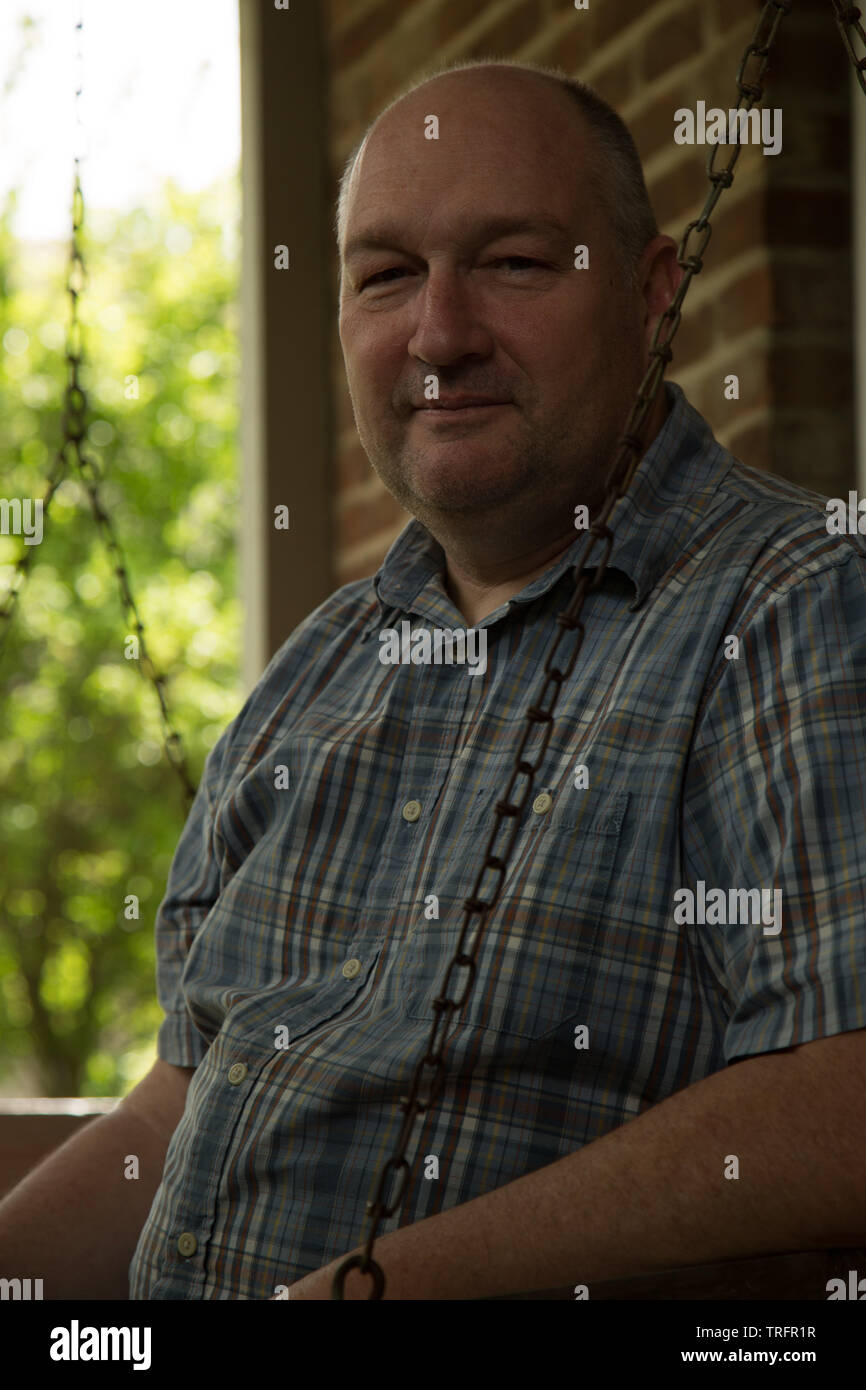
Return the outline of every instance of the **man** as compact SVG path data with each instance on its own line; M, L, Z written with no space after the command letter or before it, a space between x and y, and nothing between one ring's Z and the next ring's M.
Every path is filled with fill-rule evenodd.
M360 439L381 479L414 515L374 578L343 586L294 631L209 759L159 914L160 1062L115 1114L92 1126L6 1200L4 1250L46 1252L61 1297L75 1234L85 1232L94 1290L119 1289L128 1256L132 1298L184 1299L329 1298L334 1269L363 1240L366 1199L400 1132L399 1098L425 1049L438 993L560 613L569 601L582 540L576 507L596 511L658 319L679 284L674 242L657 234L630 139L602 103L536 69L489 63L442 72L386 110L367 135L341 196L341 337ZM609 573L586 601L584 650L559 699L553 736L480 946L477 980L449 1042L444 1092L415 1130L413 1182L375 1247L390 1299L477 1298L580 1283L763 1252L858 1243L866 1238L860 1171L866 1135L866 999L862 990L864 869L866 569L860 541L829 536L818 498L735 462L673 384L658 396L634 486L615 510ZM52 1245L31 1214L41 1195L72 1170L77 1207ZM125 1206L117 1190L122 1151L146 1150L149 1193ZM461 628L485 635L485 667L430 659ZM369 1279L353 1271L344 1296L367 1298Z

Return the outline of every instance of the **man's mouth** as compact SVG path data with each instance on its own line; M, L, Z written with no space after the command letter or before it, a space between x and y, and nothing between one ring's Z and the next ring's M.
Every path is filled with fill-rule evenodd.
M419 411L464 414L501 407L511 403L505 400L468 395L466 396L441 397L437 400L426 401L421 405L414 407Z

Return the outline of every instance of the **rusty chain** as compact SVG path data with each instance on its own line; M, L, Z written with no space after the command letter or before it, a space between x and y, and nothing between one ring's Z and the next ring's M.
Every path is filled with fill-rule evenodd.
M399 1099L404 1118L394 1152L380 1171L373 1198L366 1205L370 1226L362 1253L349 1255L334 1272L331 1299L342 1300L346 1276L355 1267L372 1278L371 1300L383 1297L386 1275L371 1255L381 1220L393 1216L404 1199L411 1170L406 1154L417 1116L429 1112L441 1094L446 1068L443 1054L448 1038L446 1015L455 1016L464 1006L475 981L477 955L488 914L497 902L520 825L521 813L533 791L534 779L553 733L553 713L562 686L572 672L585 635L581 615L586 594L602 584L614 537L606 523L617 501L626 494L645 447L641 434L672 355L671 344L681 321L681 307L693 277L700 272L712 229L709 219L723 189L730 187L741 146L737 140L724 167L715 169L719 145L713 146L706 164L711 188L699 217L687 225L676 254L684 273L674 297L658 320L649 354L649 363L605 481L607 492L597 518L587 530L587 543L573 567L577 577L570 604L557 616L558 631L544 662L545 680L534 703L526 711L526 725L503 798L495 803L496 817L470 897L464 899L464 917L458 943L433 1006L435 1016L426 1051L415 1066L408 1095ZM779 25L792 6L793 0L766 0L737 70L738 106L748 111L763 96L763 80ZM578 633L563 670L552 664L566 631ZM492 852L505 818L513 821L511 832L500 855ZM467 973L458 999L451 999L447 993L456 969ZM536 726L542 730L535 762L525 757L527 744ZM499 876L489 898L481 897L482 883L488 870ZM590 555L601 546L592 581L584 574ZM512 800L512 790L519 775L527 779L521 799ZM465 949L471 917L480 917L470 949ZM389 1203L383 1200L392 1174L399 1176ZM426 1094L421 1094L425 1069L430 1071ZM689 254L689 242L694 234L699 244ZM543 702L553 686L548 708Z
M646 446L641 434L672 356L671 344L680 324L682 305L694 275L699 274L712 231L709 219L724 189L731 186L742 145L736 142L724 167L716 170L717 144L707 158L707 176L712 186L699 217L687 225L676 254L684 274L674 298L659 318L649 353L649 362L611 468L605 478L607 492L598 516L587 530L587 545L573 568L578 576L570 604L557 617L558 631L544 662L545 680L535 701L527 710L526 723L503 799L495 803L496 818L470 898L464 899L464 920L455 952L433 1005L435 1016L426 1051L415 1067L408 1096L401 1098L404 1120L394 1153L381 1169L373 1198L367 1204L370 1227L362 1253L343 1260L333 1277L332 1299L342 1299L346 1275L355 1267L373 1278L371 1298L382 1298L386 1276L371 1255L382 1219L394 1215L404 1199L411 1170L406 1153L417 1116L431 1110L442 1091L446 1066L443 1055L448 1039L446 1016L460 1013L474 985L477 955L488 914L497 903L521 820L553 731L553 714L561 688L574 669L585 631L581 616L586 595L602 584L614 539L607 522L617 501L625 496ZM65 355L68 372L62 421L63 441L51 470L43 500L43 520L58 488L68 472L70 452L114 563L124 610L138 636L140 669L157 691L166 755L182 784L188 807L196 791L188 775L181 737L173 728L164 695L165 678L157 673L146 647L145 633L131 589L125 558L114 526L100 499L98 464L82 450L88 399L79 378L83 342L77 302L84 285L85 267L79 238L84 222L84 203L76 157L73 202L73 223L67 289L71 303ZM780 22L791 11L793 0L766 0L738 68L738 109L750 110L763 94L763 80ZM841 0L832 0L835 18L862 90L866 93L866 57L858 59L849 32L853 27L866 49L860 9ZM32 546L15 563L12 583L0 611L0 657L20 592L29 575ZM578 633L564 670L552 665L566 631ZM523 756L535 725L543 729L534 763ZM447 995L455 969L468 971L458 1000ZM505 818L514 822L501 855L492 853ZM479 896L488 869L499 877L489 899ZM391 1173L400 1174L397 1189L387 1204L383 1199ZM471 917L480 917L470 951L465 949ZM592 581L585 575L590 555L601 546ZM512 790L519 776L527 778L521 799L512 801ZM432 1069L427 1095L420 1097L424 1068ZM553 690L547 709L542 705L552 684ZM700 240L688 255L692 235ZM746 80L748 65L757 64Z
M174 728L165 696L165 677L156 670L147 647L145 632L131 588L127 564L114 524L99 493L101 478L98 463L83 449L89 400L79 377L83 354L83 335L79 312L79 298L85 286L86 270L81 243L85 210L80 178L80 158L75 156L71 240L66 286L70 304L64 355L67 373L61 422L62 441L49 475L42 501L43 524L56 491L74 465L86 491L94 517L112 561L124 613L138 641L138 664L142 675L153 685L158 700L165 753L181 784L187 813L197 790L189 774L181 735ZM16 604L30 572L34 546L26 546L13 568L12 582L0 610L0 655L2 659ZM82 87L80 77L75 92L77 118ZM80 19L75 27L80 36L83 25Z
M846 3L845 0L832 0L835 18L845 47L848 53L862 91L866 94L866 30L861 22L862 11L858 6ZM865 55L858 59L856 55L854 46L849 30L855 28Z

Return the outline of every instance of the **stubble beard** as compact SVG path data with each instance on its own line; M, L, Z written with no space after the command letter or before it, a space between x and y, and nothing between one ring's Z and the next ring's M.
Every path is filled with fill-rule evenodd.
M572 515L574 506L587 500L607 462L598 460L599 450L596 442L581 440L584 430L570 422L505 445L514 458L510 468L498 468L492 476L486 466L473 465L471 444L467 452L466 468L462 471L452 463L447 464L449 479L430 477L429 451L407 446L404 434L399 454L378 443L374 450L367 441L361 440L376 473L399 504L429 527L439 519L451 517L491 522L495 516L510 513L528 525L542 513ZM409 480L428 474L429 483L420 492ZM455 440L452 448L458 452L462 442Z

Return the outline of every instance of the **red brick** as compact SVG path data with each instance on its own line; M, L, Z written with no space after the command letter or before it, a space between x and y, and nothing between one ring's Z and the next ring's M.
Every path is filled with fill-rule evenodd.
M441 46L436 40L437 12L422 8L412 10L403 23L393 45L384 45L379 60L387 60L390 71L395 74L395 79L400 89L443 62Z
M326 0L326 30L330 31L344 26L357 15L359 7L359 0Z
M782 108L782 154L775 156L761 156L767 163L771 181L780 178L789 184L813 174L823 180L834 171L838 173L840 186L847 185L850 177L850 118L847 111L843 114L819 110L810 105L807 109L798 108L791 102Z
M689 303L689 299L687 295L682 314L681 322L673 341L674 364L680 369L697 362L712 349L715 342L716 331L715 320L715 305L711 300L696 311Z
M704 169L689 157L677 164L665 174L656 176L648 182L648 192L660 226L678 239L684 231L688 212L703 205L708 187Z
M342 74L334 79L331 88L331 113L334 135L348 144L354 143L373 116L372 82L369 71L359 71L348 75Z
M711 219L713 232L706 255L714 258L714 263L719 263L733 259L743 252L765 244L766 240L767 193L761 185L754 186L741 196L736 198L735 189L724 191ZM730 202L732 195L737 201Z
M736 426L729 433L726 431L725 445L735 457L752 467L772 472L774 419L772 413L767 411L763 418L737 431Z
M701 52L703 39L702 8L697 4L692 7L675 13L652 28L643 40L639 49L639 70L642 80L650 82L667 72L672 71L679 63L695 59Z
M708 108L716 106L726 110L736 106L738 96L735 79L742 50L742 44L728 41L719 43L706 50L702 63L687 79L675 76L663 90L630 113L629 124L642 159L646 160L658 150L666 148L691 148L705 159L712 146L676 146L674 140L674 112L684 106L694 111L698 99L706 100Z
M710 0L711 5L710 12L714 32L724 33L737 26L747 27L750 20L753 29L761 10L763 0Z
M797 407L810 400L829 409L845 409L849 408L853 387L852 356L847 341L835 346L819 341L813 344L777 344L772 354L770 371L775 405L785 407Z
M404 67L401 61L400 50L396 49L385 50L370 73L371 104L366 118L367 122L371 121L411 82L413 74Z
M843 247L848 245L850 234L850 199L847 192L802 190L778 188L771 191L767 198L766 236L773 246Z
M679 107L690 105L685 88L679 85L673 93L668 89L643 103L630 117L628 124L643 164L660 149L669 147L673 144L674 122L674 113Z
M442 0L435 10L434 21L434 42L437 48L448 44L477 18L477 10L474 4L467 4L467 0ZM436 55L435 51L431 51L430 57L431 63L435 61Z
M769 408L774 402L766 353L760 346L732 343L727 355L721 359L711 372L701 378L688 392L689 397L706 418L723 419L729 423L739 415L761 408ZM731 402L725 399L725 378L733 373L739 377L739 399Z
M331 46L331 62L337 69L356 62L365 55L372 46L385 36L392 34L395 26L419 0L380 0L374 8L364 11L356 21L333 38Z
M621 36L634 26L636 19L632 0L604 0L604 4L596 0L587 11L569 10L570 22L562 25L550 42L539 49L539 61L560 66L568 72L583 78L586 66L601 53L610 41ZM591 80L595 86L595 76Z
M573 11L575 24L589 22L593 52L598 52L611 40L618 38L632 26L636 20L644 16L639 11L636 15L633 0L590 0L590 7L588 11ZM648 6L644 5L639 8L644 11Z
M716 300L717 318L720 338L731 339L758 326L777 324L773 273L769 263L754 267L721 290Z
M595 49L592 38L591 27L586 21L586 14L575 12L574 22L559 33L555 40L551 37L550 43L538 49L538 61L561 68L570 74L580 77L584 77L584 69L595 55Z
M407 522L410 518L408 514L383 487L378 494L365 501L353 503L337 519L337 529L340 546L349 547L370 540L379 532Z
M773 471L824 496L844 496L848 488L856 487L853 419L849 411L844 416L819 409L810 410L799 409L777 412L771 444L773 455L772 463Z
M541 0L518 0L478 37L463 47L462 56L468 59L490 57L513 57L524 44L537 37L543 23Z
M795 95L801 87L804 75L808 73L808 83L810 102L818 92L835 96L841 108L847 110L849 100L847 76L850 62L835 25L822 8L820 29L811 24L808 28L797 27L796 21L799 16L796 9L783 23L778 39L780 57L776 65L777 81Z
M373 477L372 467L359 441L356 437L352 444L336 445L337 473L337 482L339 490L367 482Z
M806 80L810 97L813 90L825 90L830 70L835 63L839 80L847 94L846 73L849 61L832 14L821 0L796 0L791 13L782 22L778 30L768 71L770 81L785 89L790 98L800 94ZM817 82L812 86L813 65Z
M837 328L843 331L849 331L853 289L849 259L846 253L813 253L811 264L804 264L799 257L793 263L775 255L775 290L777 301L778 323L782 327L810 324L819 329Z
M613 62L609 62L593 72L591 84L609 104L618 110L632 98L637 88L636 62L635 53L630 51Z

